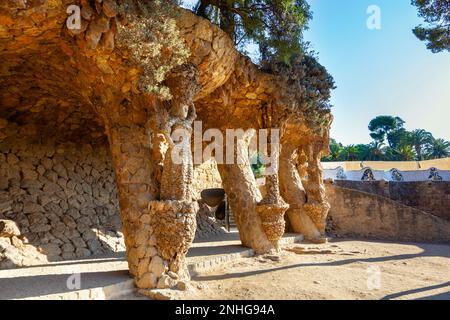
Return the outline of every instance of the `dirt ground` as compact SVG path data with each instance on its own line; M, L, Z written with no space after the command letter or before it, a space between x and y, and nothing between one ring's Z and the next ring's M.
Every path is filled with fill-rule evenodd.
M207 274L202 274L193 278L192 289L183 293L181 299L266 299L270 300L283 299L444 299L450 299L450 245L424 244L405 244L382 242L346 240L338 239L325 244L296 244L285 246L278 260L276 256L260 256L238 260Z

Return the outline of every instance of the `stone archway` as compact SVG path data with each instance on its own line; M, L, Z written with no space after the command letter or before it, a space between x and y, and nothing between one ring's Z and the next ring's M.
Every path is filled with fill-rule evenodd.
M134 276L138 287L147 289L172 287L189 278L183 259L194 237L195 227L196 203L191 195L193 169L192 156L188 144L194 119L201 119L207 128L247 128L262 129L274 127L284 128L292 116L302 123L308 123L309 117L300 107L303 98L290 93L299 91L297 86L290 87L278 74L261 71L247 58L240 55L226 34L205 20L181 9L176 16L180 37L191 53L188 59L171 68L164 83L171 92L171 100L165 101L157 95L141 89L140 83L146 67L132 59L133 45L117 48L115 41L118 30L118 12L115 0L91 3L85 0L71 1L83 8L81 30L75 31L66 29L66 7L70 1L33 1L29 3L16 0L1 5L0 56L4 62L0 70L0 118L37 125L36 135L92 139L107 137L114 169L122 225L130 273ZM270 177L271 186L268 198L260 199L248 164L218 165L232 208L236 213L243 244L261 252L276 250L284 228L283 214L287 207L280 197L277 172ZM323 145L304 138L308 147L304 151L311 165L309 175L314 178L311 193L318 191L317 196L310 211L316 213L314 223L319 224L326 212L326 199L322 198L320 172L317 162L323 150ZM186 147L181 162L175 163L170 155L180 144ZM189 133L183 137L173 137L177 128ZM292 205L297 199L285 199ZM303 134L310 135L310 131L304 129ZM234 188L238 181L240 188Z
M26 7L16 6L10 1L11 8L1 8L0 53L2 62L0 71L0 141L2 210L3 218L15 220L20 227L20 234L10 236L10 257L5 260L6 266L28 264L33 259L52 260L82 258L90 255L121 250L123 246L120 233L121 223L118 214L117 194L109 149L102 123L88 97L95 89L96 75L91 73L93 62L80 53L80 49L61 35L60 23L64 24L65 16L47 4L41 7L31 4ZM33 251L31 245L39 246L45 256ZM33 252L33 257L28 257L27 252ZM20 251L13 248L29 249Z

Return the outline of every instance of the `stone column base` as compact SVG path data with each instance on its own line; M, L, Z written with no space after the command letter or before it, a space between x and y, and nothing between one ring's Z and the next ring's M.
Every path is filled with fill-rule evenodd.
M284 215L286 211L290 206L286 204L258 204L256 207L256 211L261 219L262 225L263 230L266 235L268 240L278 249L278 242L284 234L285 230L285 224Z
M147 212L141 218L141 228L151 235L141 234L150 237L145 246L140 253L143 257L139 259L138 270L136 277L136 286L142 289L150 289L157 288L162 289L175 287L181 282L188 281L190 277L185 261L185 256L195 237L196 223L196 214L198 210L198 202L171 200L163 201L150 201Z
M303 208L306 214L311 220L317 228L321 235L324 236L325 234L326 222L326 218L328 214L330 207L329 203L323 202L325 203L307 203L303 205Z

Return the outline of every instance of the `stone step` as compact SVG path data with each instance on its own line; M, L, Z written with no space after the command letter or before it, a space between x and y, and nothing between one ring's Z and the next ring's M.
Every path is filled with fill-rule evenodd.
M224 254L220 254L216 256L210 256L197 262L192 262L188 264L188 268L191 275L193 277L202 273L210 272L226 264L237 260L238 259L251 257L255 255L255 253L253 249L242 247L234 249L238 252ZM304 240L303 235L299 234L288 234L283 237L280 241L280 245L285 245L300 242Z
M55 262L46 265L6 270L0 270L0 299L11 300L109 300L122 299L136 292L133 279L128 275L128 265L123 252L113 257L103 257L79 260ZM239 234L235 231L215 238L201 241L194 243L187 255L187 264L192 277L209 272L241 258L250 257L255 254L253 250L240 246ZM80 274L81 290L71 290L67 288L67 281L73 274ZM296 234L286 234L280 241L281 245L302 241L304 236Z
M62 293L52 294L34 297L23 298L23 300L115 300L128 295L133 294L136 290L133 279L129 279L115 284L103 287L97 287L93 288Z

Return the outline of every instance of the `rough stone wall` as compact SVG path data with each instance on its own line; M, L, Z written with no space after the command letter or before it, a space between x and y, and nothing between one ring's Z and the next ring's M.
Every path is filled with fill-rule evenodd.
M406 205L411 206L426 212L431 213L450 222L450 182L441 181L434 181L432 182L415 182L393 183L389 183L389 190L390 198L393 200L399 201Z
M430 182L426 181L412 182L396 182L374 181L357 181L335 180L334 183L345 188L353 189L386 197L403 204L430 213L446 220L450 221L450 182L442 181L434 181Z
M16 266L20 266L44 263L48 262L46 256L40 252L32 245L24 243L19 229L16 223L11 220L0 219L0 269L11 268Z
M389 182L385 181L361 181L339 180L334 180L333 183L338 186L349 189L352 189L381 196L389 198L390 197L389 188Z
M381 196L336 186L330 183L326 183L327 194L331 207L329 215L329 229L335 236L342 237L356 237L374 239L383 239L397 241L430 242L437 242L450 243L450 222L428 213L411 207L406 206L400 203Z
M0 142L0 219L8 219L17 222L23 240L38 247L50 260L68 259L86 257L95 254L115 252L124 250L118 206L117 193L110 158L109 149L105 142L97 144L60 142L53 140L17 135L18 127L13 125L0 131L7 137Z
M217 165L214 160L208 160L200 165L194 166L194 175L192 187L192 192L195 199L201 199L200 194L202 190L212 188L222 188L222 183L220 175L218 171Z
M185 40L192 53L190 58L191 62L198 66L199 74L199 83L202 88L198 93L196 98L200 99L206 96L225 83L234 71L236 62L239 55L235 49L232 40L219 28L210 24L207 20L198 17L186 10L180 10L177 20L177 24L181 35Z
M109 147L104 139L95 143L58 141L54 138L45 138L40 135L35 136L23 133L23 128L13 123L0 119L0 220L14 221L18 227L17 232L1 235L0 251L7 250L7 256L0 258L0 268L27 265L52 261L86 257L99 254L116 252L125 250L120 218L116 186ZM194 171L195 194L198 200L202 189L222 186L215 162L210 161L196 167ZM208 208L203 206L197 216L197 238L204 238L224 231L215 222Z
M211 209L207 205L203 203L199 203L199 210L197 214L197 227L195 237L197 239L205 239L211 237L212 235L216 235L225 234L227 231L217 222Z
M399 240L424 239L428 242L429 238L416 234L412 237L404 237L401 229L396 236L393 227L389 224L399 217L406 225L406 229L412 229L417 228L414 214L422 217L425 212L446 220L450 221L450 184L446 182L411 182L357 181L335 180L334 185L340 187L364 192L360 193L342 190L336 192L333 185L326 183L326 193L331 205L329 232L340 235L350 235ZM201 181L209 181L213 183L204 187L222 187L221 179L214 162L208 162L197 167L196 177L201 179L195 179L194 185L201 191ZM422 232L434 234L431 238L439 239L440 235L436 234L434 222L422 225ZM380 222L376 215L384 216L389 215L395 218L381 218L385 225L373 226ZM427 217L428 221L434 221L431 217ZM370 197L369 193L379 197ZM368 218L370 222L361 222ZM404 206L411 206L411 210ZM363 226L357 226L360 222ZM382 229L391 231L380 231ZM361 215L359 218L354 215ZM431 229L426 230L427 226ZM363 204L362 208L358 207ZM368 230L373 227L372 231ZM407 216L403 216L406 212ZM417 231L409 231L413 233Z

